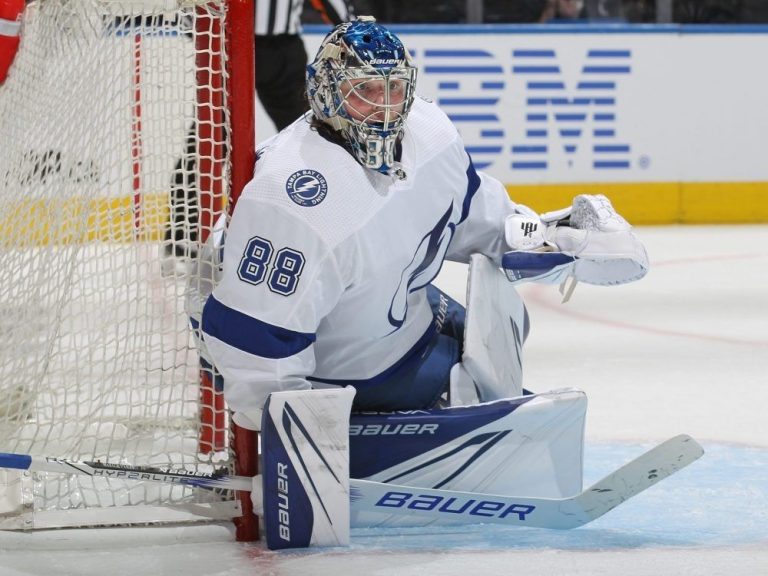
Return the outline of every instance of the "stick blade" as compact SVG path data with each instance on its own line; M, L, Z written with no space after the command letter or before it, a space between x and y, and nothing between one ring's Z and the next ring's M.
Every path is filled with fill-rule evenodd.
M584 524L605 514L620 504L679 471L698 459L703 455L704 451L700 444L689 435L681 434L665 441L602 479L583 492L579 499L579 506L583 511Z

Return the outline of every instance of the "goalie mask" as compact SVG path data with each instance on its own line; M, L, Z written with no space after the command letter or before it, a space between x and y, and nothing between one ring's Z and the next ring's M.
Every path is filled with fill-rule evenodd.
M324 39L313 62L307 66L307 92L312 111L317 118L339 132L362 165L387 174L395 163L395 149L404 127L405 120L413 102L416 77L416 69L402 43L397 37L370 17L361 17L354 21L339 25Z

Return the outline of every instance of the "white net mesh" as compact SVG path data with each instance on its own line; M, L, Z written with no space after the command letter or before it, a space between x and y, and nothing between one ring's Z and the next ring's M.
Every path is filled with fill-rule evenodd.
M196 2L46 0L29 4L24 17L21 48L0 94L0 415L0 451L203 470L232 464L232 452L201 423L199 364L183 303L189 292L207 281L194 276L198 247L228 194L227 115L223 65L225 4ZM42 510L216 500L222 496L187 488L50 475L34 478L33 509ZM200 450L201 430L208 443ZM223 411L216 426L224 430Z

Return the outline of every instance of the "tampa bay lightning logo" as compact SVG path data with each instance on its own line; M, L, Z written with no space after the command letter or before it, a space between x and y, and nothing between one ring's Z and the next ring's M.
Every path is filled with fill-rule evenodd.
M291 199L297 204L307 207L315 206L324 200L327 194L327 183L325 177L317 171L310 169L304 169L293 173L286 182L286 191Z
M388 318L391 325L397 330L402 326L406 318L408 305L407 300L408 294L418 290L429 284L436 277L440 270L446 253L455 231L455 225L449 221L453 211L453 202L431 231L423 237L410 264L403 270L399 285L391 303Z

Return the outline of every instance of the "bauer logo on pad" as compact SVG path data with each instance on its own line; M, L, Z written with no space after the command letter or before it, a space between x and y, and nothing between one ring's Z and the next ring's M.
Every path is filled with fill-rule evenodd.
M327 183L325 177L317 171L310 169L304 169L293 173L288 179L286 183L286 190L290 198L297 204L307 207L315 206L324 200L327 194Z

